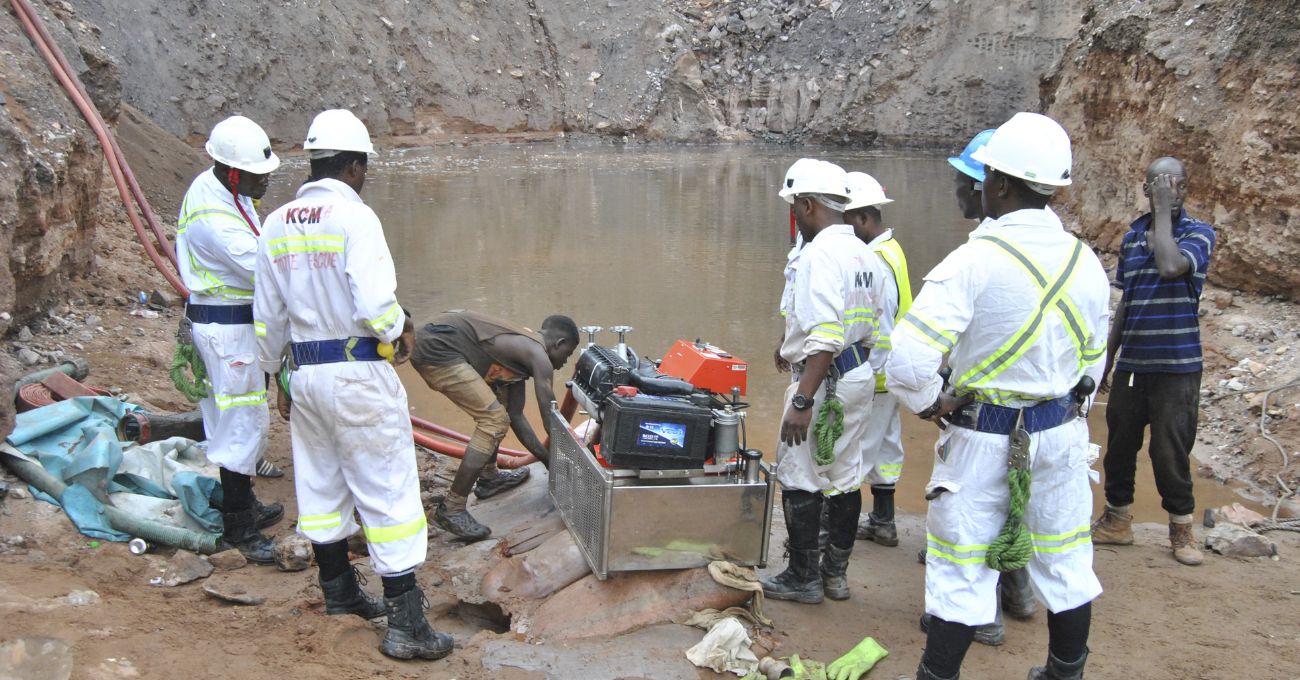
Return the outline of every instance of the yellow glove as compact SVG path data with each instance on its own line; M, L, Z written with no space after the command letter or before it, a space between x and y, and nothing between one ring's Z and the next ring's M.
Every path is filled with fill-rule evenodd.
M793 680L828 680L826 673L826 668L824 664L813 660L803 661L796 655L792 655L789 659L790 665L795 674Z
M830 664L827 670L827 680L857 680L871 670L875 664L888 655L887 651L871 637L867 637L846 654Z

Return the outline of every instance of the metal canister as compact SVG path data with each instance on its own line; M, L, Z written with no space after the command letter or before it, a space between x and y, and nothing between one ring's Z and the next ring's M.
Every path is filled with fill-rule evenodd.
M755 484L760 482L760 473L762 454L759 450L748 449L741 452L741 456L743 463L743 481L747 484Z
M712 452L715 463L720 464L736 455L739 449L739 426L741 415L728 408L720 410L713 410L713 448Z
M142 538L137 537L131 539L128 543L128 550L135 555L142 555L149 551L151 546Z

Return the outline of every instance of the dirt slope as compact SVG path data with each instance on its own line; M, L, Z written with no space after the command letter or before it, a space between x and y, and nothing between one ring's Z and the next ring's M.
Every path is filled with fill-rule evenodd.
M1183 158L1191 169L1189 211L1217 226L1219 242L1210 276L1219 284L1293 296L1300 287L1300 191L1300 132L1296 113L1300 106L1296 85L1300 62L1300 2L1133 2L1107 0L1090 9L1078 39L1072 43L1044 91L1048 112L1070 129L1075 146L1075 183L1066 196L1087 238L1107 248L1116 248L1128 223L1146 209L1140 190L1143 170L1152 159L1166 154Z

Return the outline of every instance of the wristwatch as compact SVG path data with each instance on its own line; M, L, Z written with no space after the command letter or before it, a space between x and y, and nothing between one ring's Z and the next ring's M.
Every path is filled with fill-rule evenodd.
M795 394L791 400L791 405L795 410L802 411L809 409L814 405L814 397L807 397L801 394Z
M942 399L942 395L940 395L931 406L917 414L919 418L927 420L934 417L938 413L941 408Z

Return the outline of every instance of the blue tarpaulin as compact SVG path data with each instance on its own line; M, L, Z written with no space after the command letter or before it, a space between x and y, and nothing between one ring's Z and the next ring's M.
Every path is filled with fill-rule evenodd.
M133 506L160 507L157 503L133 503L153 499L175 502L187 517L174 517L169 521L217 533L221 532L221 515L212 505L213 495L221 493L218 481L199 472L208 464L200 449L188 440L179 439L142 446L117 440L116 425L125 414L139 408L110 397L78 397L17 414L14 432L6 439L10 445L40 463L52 475L69 486L60 502L34 489L33 495L60 506L84 535L121 542L131 537L112 529L104 515L104 502L131 511ZM166 516L150 518L169 522Z

